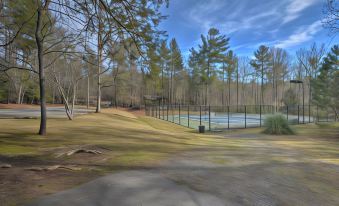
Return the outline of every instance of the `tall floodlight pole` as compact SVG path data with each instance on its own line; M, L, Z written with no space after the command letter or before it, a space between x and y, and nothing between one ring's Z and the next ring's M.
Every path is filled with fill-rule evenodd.
M305 93L304 90L304 82L301 80L290 80L290 83L301 84L302 84L302 91L303 89L302 93L303 95L302 99L303 111L303 123L305 123L305 116L304 111L305 113L305 109L304 100L305 102L304 93Z

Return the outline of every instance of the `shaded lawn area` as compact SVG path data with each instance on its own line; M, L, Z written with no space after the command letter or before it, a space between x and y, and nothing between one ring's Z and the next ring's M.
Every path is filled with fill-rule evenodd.
M227 167L236 167L260 162L270 164L276 164L294 161L318 163L321 168L320 162L330 166L339 167L339 124L323 125L303 125L295 127L299 135L294 136L274 136L264 135L260 133L262 129L249 129L237 130L221 133L212 133L201 135L192 130L164 121L148 117L136 116L129 112L112 109L108 109L99 114L89 114L81 116L72 121L61 119L49 119L48 124L48 136L42 137L37 135L39 120L0 120L0 164L6 163L11 164L12 168L0 169L0 200L6 205L12 205L28 201L37 197L73 187L102 175L109 173L132 169L144 169L155 168L167 160L183 153L193 151L198 158ZM51 171L32 171L27 169L34 167L44 167L53 165L60 165L76 167L82 169L74 171L63 169L58 169ZM68 151L78 148L94 149L103 153L98 155L81 153L70 156L64 155ZM278 149L289 152L274 155ZM335 178L337 174L333 174L327 178ZM282 173L289 173L285 169Z

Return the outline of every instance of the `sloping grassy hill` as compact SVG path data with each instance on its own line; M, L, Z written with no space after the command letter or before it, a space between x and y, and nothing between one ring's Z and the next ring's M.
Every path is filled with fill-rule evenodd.
M0 135L0 165L11 164L13 168L0 169L0 179L3 180L0 190L0 200L5 199L9 205L45 194L51 193L68 188L109 172L131 169L146 168L154 166L171 155L216 141L210 137L196 134L192 130L148 117L137 117L131 113L124 111L112 109L108 109L99 114L90 114L81 116L72 121L61 119L48 119L48 136L42 137L37 135L39 120L0 119L1 130ZM80 148L99 151L103 153L97 155L86 153L80 153L69 156L65 153ZM58 169L51 171L34 171L38 169L42 169L58 165L76 168L76 171L65 169Z

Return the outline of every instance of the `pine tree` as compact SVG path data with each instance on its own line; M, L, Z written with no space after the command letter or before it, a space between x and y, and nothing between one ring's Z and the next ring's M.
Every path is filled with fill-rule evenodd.
M174 83L175 77L178 72L183 70L183 61L182 57L181 52L175 39L176 38L173 38L170 43L170 62L169 81L169 95L168 95L170 104L171 103L173 103L174 97Z
M198 51L197 52L194 48L190 48L190 53L188 61L188 65L191 70L190 75L191 76L190 81L189 88L190 98L194 98L190 100L196 103L202 104L202 102L200 98L201 91L204 80L203 81L202 66L200 63L200 55Z
M224 60L225 54L229 47L229 39L225 35L221 35L218 29L212 28L208 31L208 36L201 35L202 44L199 47L199 56L200 62L203 67L202 74L205 85L205 104L208 105L208 90L209 86L212 82L215 77L218 70L217 64L221 64Z
M270 55L269 48L263 45L261 45L258 50L254 52L255 59L252 60L250 64L253 66L257 73L259 73L261 77L261 92L260 105L263 105L264 103L264 86L263 88L265 73L268 68L270 60Z
M167 45L167 41L166 40L162 40L161 43L158 53L159 53L159 62L161 70L161 90L162 101L164 101L163 97L165 96L165 88L164 81L165 83L166 74L165 72L169 70L170 59L171 55L170 56L170 51Z
M228 105L231 105L231 86L232 76L236 69L238 60L237 56L236 56L232 50L228 51L225 58L226 62L226 71L227 75L228 89Z
M313 79L312 86L314 93L313 98L313 102L323 109L330 108L334 111L336 120L338 118L339 100L339 83L338 85L339 79L339 45L336 45L331 48L331 52L327 54L320 69L320 73L314 81Z
M156 51L156 45L152 44L154 45L150 45L148 50L147 51L147 61L149 74L148 76L151 82L153 91L152 93L155 94L159 95L160 93L161 81L159 84L159 77L161 74L161 68L159 63L160 61L160 57Z

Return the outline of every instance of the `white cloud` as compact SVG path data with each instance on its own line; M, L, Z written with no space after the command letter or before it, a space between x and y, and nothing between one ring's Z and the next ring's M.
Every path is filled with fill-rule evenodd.
M295 46L308 41L312 39L314 35L322 29L322 24L320 20L317 21L306 27L302 27L296 32L291 35L285 40L280 41L274 46L276 47L283 48L287 48Z
M271 24L272 22L277 20L277 12L274 10L270 10L272 11L263 12L256 14L249 16L251 17L245 18L247 17L237 20L239 21L230 21L223 23L219 24L220 29L224 32L229 34L237 31L242 30L256 28L256 29L265 27L267 25Z
M252 29L257 29L269 26L274 26L278 27L294 20L301 16L302 12L309 7L324 0L300 0L258 1L258 3L254 3L250 0L234 1L226 0L222 1L218 0L201 0L188 9L187 14L188 17L193 24L198 24L202 30L202 32L206 32L211 27L218 27L221 31L229 34L241 30Z
M322 29L320 21L313 22L311 25L301 26L299 30L289 32L289 36L281 37L287 32L279 33L283 29L289 31L291 25L284 25L302 16L306 9L324 0L274 0L270 1L260 0L256 1L248 0L237 1L227 0L196 0L198 4L194 4L184 12L188 20L188 27L198 27L201 34L206 34L209 28L214 27L219 29L221 33L231 37L238 34L242 35L247 31L249 36L244 42L263 41L259 44L247 43L236 47L233 49L252 48L256 48L261 44L285 48L291 47L310 40L318 32ZM200 37L193 42L196 46L200 41ZM272 40L278 37L282 38L279 40Z
M216 21L215 17L218 10L219 11L224 5L225 4L221 3L217 0L208 0L210 1L205 1L195 5L197 6L192 7L188 14L189 19L195 23L196 23L205 31L206 31L214 24L212 23Z
M248 5L251 1L247 0L241 1L229 1L211 0L207 0L209 1L204 1L192 7L188 13L188 17L194 25L198 24L204 34L207 32L210 27L215 27L221 30L221 32L228 34L241 30L256 28L256 29L261 28L270 24L274 21L279 21L281 15L278 11L283 4L281 3L272 2L263 4Z
M286 8L286 14L283 19L283 24L287 23L294 20L298 18L303 10L307 8L316 3L317 3L318 0L290 0L290 1L287 7Z

